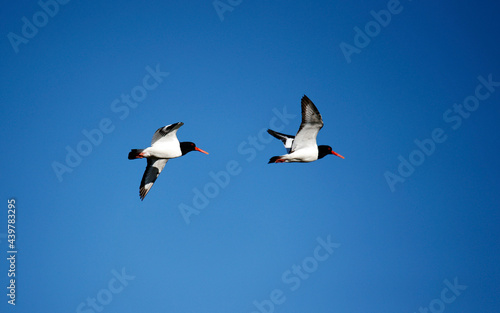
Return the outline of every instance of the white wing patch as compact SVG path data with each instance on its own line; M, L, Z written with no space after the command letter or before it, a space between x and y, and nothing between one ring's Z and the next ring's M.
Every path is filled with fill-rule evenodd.
M284 144L285 147L287 151L287 153L290 153L294 140L294 138L287 138Z
M281 140L285 147L288 153L290 153L294 140L295 137L290 135L288 135L274 131L270 129L268 129L268 133L278 139Z

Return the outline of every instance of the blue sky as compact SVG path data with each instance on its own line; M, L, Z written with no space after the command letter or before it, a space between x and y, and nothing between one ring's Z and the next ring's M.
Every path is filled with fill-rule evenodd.
M89 2L15 1L4 5L1 15L1 94L2 185L0 286L8 287L7 199L16 199L16 308L9 304L7 294L0 303L2 312L200 312L414 312L428 308L437 312L498 312L500 248L498 178L500 78L498 3L492 2L455 1L451 4L429 1L251 1ZM294 135L300 123L300 98L305 94L316 104L325 122L317 143L330 145L346 159L330 156L310 164L266 164L270 157L284 153L281 143L264 133L269 128ZM147 147L156 128L176 122L186 123L178 132L180 141L192 141L211 154L192 153L169 162L143 203L139 198L139 185L146 161L126 159L130 149Z

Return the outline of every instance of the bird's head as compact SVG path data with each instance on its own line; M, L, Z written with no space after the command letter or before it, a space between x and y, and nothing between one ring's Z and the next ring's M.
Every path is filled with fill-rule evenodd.
M196 146L193 142L182 142L180 143L180 147L182 154L183 155L184 155L192 151L197 151L207 154L209 153L197 147Z
M343 159L345 158L341 155L332 150L333 149L329 146L325 145L322 145L318 146L318 159L320 159L326 156L326 155L333 154Z

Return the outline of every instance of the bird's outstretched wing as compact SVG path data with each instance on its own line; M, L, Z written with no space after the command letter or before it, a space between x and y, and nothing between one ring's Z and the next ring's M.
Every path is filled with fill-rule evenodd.
M321 115L316 107L312 101L308 97L304 95L301 101L302 115L302 121L299 129L296 135L291 148L291 153L297 150L317 145L316 142L316 138L319 131L323 127L323 123Z
M185 123L179 122L177 123L172 124L159 128L154 134L151 143L152 146L156 144L163 144L171 142L178 142L177 135L176 137L177 130Z
M147 158L147 166L144 173L140 186L140 196L141 200L143 200L153 185L156 180L158 176L162 171L166 164L168 159Z

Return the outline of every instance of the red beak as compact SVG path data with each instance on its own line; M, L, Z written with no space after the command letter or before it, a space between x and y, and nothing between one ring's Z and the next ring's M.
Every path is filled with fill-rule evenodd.
M341 155L333 151L330 153L333 154L343 159L344 159L344 156Z
M206 154L208 155L209 153L197 147L195 147L195 150Z

